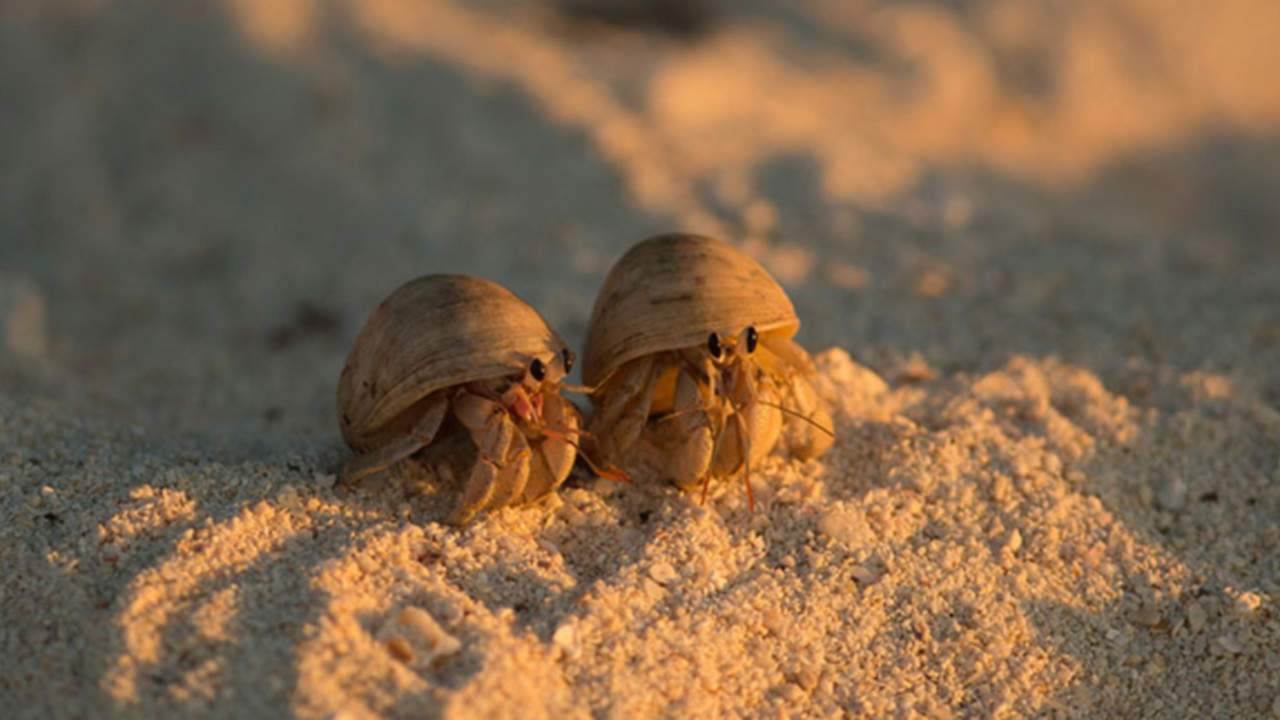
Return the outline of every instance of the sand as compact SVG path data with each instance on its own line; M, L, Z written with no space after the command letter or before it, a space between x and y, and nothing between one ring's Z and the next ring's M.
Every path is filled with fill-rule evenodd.
M1176 11L1142 0L1070 3L714 3L687 14L622 12L613 0L566 14L545 3L378 0L127 2L6 2L0 21L0 568L0 699L5 717L1009 717L1280 717L1280 97L1269 69L1280 67L1280 9L1265 0L1206 3ZM673 228L718 233L763 262L792 293L839 436L829 454L803 464L777 453L753 475L754 512L739 483L716 484L707 502L650 479L623 486L578 470L556 497L449 528L444 494L407 497L387 484L335 494L332 475L345 458L332 403L341 360L369 310L398 283L423 272L469 272L504 283L535 306L576 346L604 272L632 241Z

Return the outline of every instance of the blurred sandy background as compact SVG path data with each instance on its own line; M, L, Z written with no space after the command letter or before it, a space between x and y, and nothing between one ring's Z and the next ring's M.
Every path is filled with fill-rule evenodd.
M9 1L0 6L0 583L0 703L19 717L220 716L853 715L1280 716L1280 42L1280 4L1266 0L1207 2L712 2L371 0ZM705 507L662 486L615 487L576 477L558 502L500 513L460 533L437 525L430 502L373 494L339 499L328 486L346 452L334 423L333 388L348 346L372 306L400 282L427 272L469 272L507 284L578 346L603 273L631 242L672 228L708 232L737 242L786 284L803 322L800 341L821 355L819 385L837 407L840 441L827 458L801 466L779 457L756 479L765 505L752 515L729 487ZM387 627L404 607L423 608L458 645L432 662L387 648Z

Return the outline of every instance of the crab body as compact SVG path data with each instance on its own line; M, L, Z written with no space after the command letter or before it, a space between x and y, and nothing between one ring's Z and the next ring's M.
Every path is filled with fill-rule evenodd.
M750 464L762 460L782 438L793 455L805 459L820 455L831 445L830 416L808 383L814 367L808 353L791 339L800 324L787 294L762 267L726 243L703 236L674 234L651 238L634 246L613 267L594 307L585 350L584 379L592 388L594 411L588 426L603 457L632 472L664 475L683 487L705 486L712 479L749 471Z

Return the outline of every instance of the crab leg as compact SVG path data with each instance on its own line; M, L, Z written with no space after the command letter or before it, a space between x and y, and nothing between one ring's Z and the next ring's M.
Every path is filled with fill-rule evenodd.
M628 363L611 379L603 393L603 402L591 418L590 427L595 434L600 451L608 458L624 457L640 437L650 413L658 377L665 368L665 364L656 363L654 356L648 356Z
M524 493L530 474L531 462L533 454L524 435L508 420L513 432L505 457L499 461L499 472L493 492L485 507L492 510L518 502ZM494 462L496 461L483 457L478 462Z
M565 431L564 437L546 433L536 442L528 480L521 499L526 502L545 495L559 486L569 474L576 456L576 449L571 441L570 435L576 437L579 426L578 414L570 403L555 393L546 392L543 401L543 420L548 425Z
M709 362L692 361L687 357L677 375L672 409L673 421L662 424L666 441L659 445L674 449L669 451L666 464L667 472L679 487L690 488L707 475L717 450L718 426L708 414L712 410L715 390L711 383L713 373Z
M461 392L456 398L453 405L454 415L468 430L478 452L478 456L465 481L462 495L448 522L462 524L481 508L502 506L521 496L528 478L530 451L526 441L506 410L501 404L469 392Z

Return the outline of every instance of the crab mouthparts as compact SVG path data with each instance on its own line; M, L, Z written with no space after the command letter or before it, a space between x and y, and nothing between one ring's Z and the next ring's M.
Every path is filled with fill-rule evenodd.
M515 386L503 394L503 404L523 422L531 424L540 419L542 410L542 397L540 393L530 395L521 386Z

